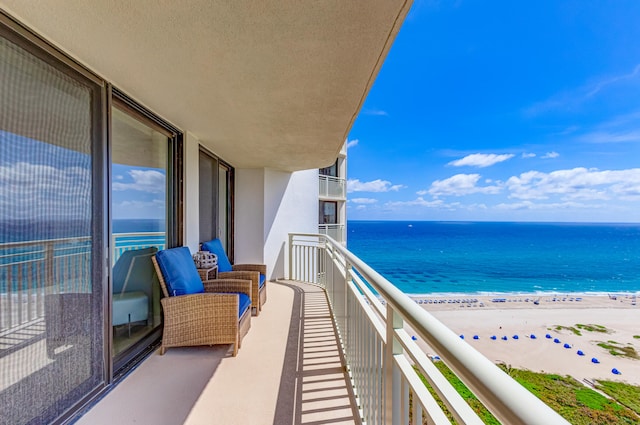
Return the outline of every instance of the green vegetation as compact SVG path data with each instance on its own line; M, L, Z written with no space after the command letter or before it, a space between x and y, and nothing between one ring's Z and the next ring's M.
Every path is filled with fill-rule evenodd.
M553 374L546 374L516 369L509 369L512 377L571 423L576 424L634 424L640 422L640 417L635 413L614 400L609 399L597 392L583 385L571 377L564 377Z
M548 329L558 331L567 330L579 336L581 336L581 332L577 329L575 327L571 327L559 325L557 325L552 329Z
M500 423L484 406L475 396L442 361L434 362L435 365L462 397L483 421L485 424L494 425L500 425ZM418 375L429 391L436 400L441 408L446 414L452 424L457 424L457 423L447 408L421 373L416 369Z
M597 388L608 395L611 399L585 386L571 377L552 374L537 373L525 370L515 369L507 365L498 365L509 375L548 405L571 423L581 425L636 424L640 423L640 387L609 381L598 382ZM492 416L480 402L443 362L435 362L437 367L473 409L481 418L485 424L499 424L496 418ZM446 409L422 375L418 372L422 380L446 413ZM451 415L447 412L449 419L456 424Z
M621 404L634 411L640 416L640 387L624 383L611 381L598 381L596 387L617 401Z
M597 345L607 350L611 354L615 356L627 357L640 360L640 357L634 347L630 345L626 346L622 344L615 341L610 340L606 342L598 342Z
M584 330L590 332L608 333L612 333L612 331L608 329L604 326L595 324L586 324L588 325L580 324L576 324L576 328Z
M604 326L595 324L577 324L574 326L569 326L557 325L552 328L547 328L550 330L554 330L559 332L563 330L566 330L571 332L578 336L582 335L581 331L604 333L608 334L613 332Z
M633 338L636 339L640 339L640 335L634 335Z

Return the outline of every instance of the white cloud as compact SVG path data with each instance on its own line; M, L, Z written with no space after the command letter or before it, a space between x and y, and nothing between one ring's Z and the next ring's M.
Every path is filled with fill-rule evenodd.
M348 141L346 145L347 149L354 147L358 145L359 141L358 139L355 139Z
M349 200L349 201L357 204L373 204L378 202L378 200L377 199L369 198L354 198Z
M481 168L488 167L504 161L506 161L514 157L514 154L482 154L478 153L468 155L463 158L453 161L449 162L448 165L457 166L455 167L464 166L473 166Z
M91 213L91 175L89 169L77 166L58 168L48 165L19 162L0 166L0 209L4 218L88 218Z
M545 159L551 159L556 158L560 156L560 154L554 151L550 152L548 152L540 158Z
M534 153L522 153L522 158L524 158L524 159L536 157L536 154Z
M112 184L112 189L116 191L133 190L151 193L164 193L166 190L166 178L165 174L155 170L130 170L129 174L133 180L133 183L122 183L116 182Z
M640 74L640 64L637 64L631 73L616 76L600 80L601 81L596 82L586 96L591 97L598 93L604 88L609 85L616 83L623 80L633 79Z
M392 185L389 181L378 179L368 182L362 182L358 179L349 179L347 182L347 192L351 193L354 192L381 192L398 191L406 186L400 185Z
M623 200L633 200L640 199L640 168L621 170L606 170L588 169L581 167L567 170L559 170L549 173L545 173L537 171L531 171L509 178L505 184L510 192L510 197L527 200L534 199L547 199L553 196L560 196L562 200L568 201L577 199L588 200L604 200L616 198Z
M594 143L598 144L603 143L617 143L636 142L640 142L640 130L627 130L609 131L603 130L601 131L596 131L583 135L578 138L579 141L587 143Z
M436 197L441 196L462 196L476 193L493 194L499 193L502 189L502 187L498 185L488 186L477 186L478 181L482 177L478 174L458 174L446 179L434 181L427 192L428 193Z
M417 199L409 201L400 201L386 202L385 207L391 208L408 207L412 207L417 206L421 207L438 208L448 208L447 204L445 204L443 200L438 199L430 201L425 200L421 197L418 197Z
M602 205L594 204L588 204L573 202L551 203L536 203L529 201L521 201L523 202L511 203L502 203L495 206L495 209L502 210L550 210L552 211L566 209L585 209L602 208Z
M362 113L366 115L381 116L388 116L388 114L386 111L377 109L364 109Z
M638 63L630 73L609 77L602 77L592 82L568 91L558 93L543 101L534 104L524 111L525 115L532 117L551 111L560 110L568 110L575 109L586 102L592 100L594 96L604 91L609 86L613 86L636 79L640 76L640 65Z
M126 219L143 217L147 218L162 219L166 216L166 207L164 198L161 199L154 199L149 201L135 200L127 200L115 203L113 206L113 214L115 219Z

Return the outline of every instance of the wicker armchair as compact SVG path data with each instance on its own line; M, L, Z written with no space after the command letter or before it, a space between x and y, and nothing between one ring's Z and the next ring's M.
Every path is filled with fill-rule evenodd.
M246 280L230 279L221 279L202 282L204 293L170 296L170 291L156 256L152 256L152 260L164 295L161 301L164 317L164 328L160 352L162 356L169 347L209 345L220 344L234 344L233 355L235 357L241 344L251 325L250 300L246 298L251 296L251 282ZM191 260L192 272L198 274L195 266ZM248 295L244 299L240 294ZM181 266L187 267L186 263Z
M255 315L258 316L267 299L267 284L266 280L267 270L266 265L262 264L239 264L231 265L219 239L214 240L202 243L200 248L204 251L208 251L217 255L218 259L218 279L240 279L251 280L252 284L252 308L255 309Z

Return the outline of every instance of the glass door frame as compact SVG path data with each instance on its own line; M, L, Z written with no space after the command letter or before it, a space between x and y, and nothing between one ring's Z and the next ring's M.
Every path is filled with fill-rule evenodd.
M226 187L226 202L225 209L226 221L225 225L226 233L224 236L226 243L226 252L229 259L233 264L234 242L234 209L235 199L234 195L235 183L235 169L229 164L203 146L199 145L199 162L201 154L212 160L216 165L214 172L216 174L215 181L216 179L215 196L213 199L215 214L215 236L222 239L222 235L217 234L220 227L220 210L221 206L218 200L219 196L219 190L221 182L219 178L219 173L222 169L226 171L226 181L224 182ZM199 221L202 222L202 217L199 217Z
M107 260L109 276L107 288L105 312L105 337L108 342L105 353L110 365L110 374L111 382L116 381L125 375L128 371L156 349L160 341L163 327L162 323L154 330L131 347L114 357L111 355L113 346L112 317L112 279L111 266L114 247L112 245L112 212L111 208L112 196L111 189L113 178L111 169L113 140L112 127L112 109L116 104L118 109L126 113L158 131L167 135L169 142L167 147L168 155L166 180L167 184L166 207L166 234L165 246L169 248L183 245L183 152L184 147L183 134L180 130L136 102L122 91L108 84L108 103L106 107L108 118L108 148L106 170L108 174L106 189L108 200L106 204L108 210L107 221L107 233L109 242L107 253Z

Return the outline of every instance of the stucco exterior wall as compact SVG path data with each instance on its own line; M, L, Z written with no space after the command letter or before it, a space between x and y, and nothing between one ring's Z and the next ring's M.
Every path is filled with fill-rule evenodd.
M288 277L288 233L293 232L317 233L317 218L318 174L317 170L308 170L291 173L267 169L237 169L236 174L235 254L235 263L265 263L268 268L268 279Z

